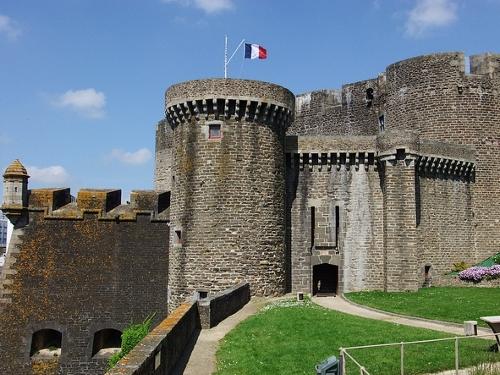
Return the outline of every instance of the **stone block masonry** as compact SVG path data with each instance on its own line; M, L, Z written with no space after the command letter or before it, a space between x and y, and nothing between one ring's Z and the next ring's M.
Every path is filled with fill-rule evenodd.
M96 333L104 329L122 330L133 322L143 321L149 314L156 313L155 324L167 315L167 282L169 229L166 218L152 204L145 208L144 203L150 199L152 194L145 192L132 192L133 200L140 209L136 210L129 205L112 207L117 195L119 200L120 191L85 190L78 193L83 199L76 204L42 206L62 194L43 189L31 191L32 200L23 220L17 220L5 265L0 280L0 374L31 374L42 368L45 374L102 374L107 364L107 357L93 354ZM35 359L33 351L36 333L51 330L60 333L60 358ZM54 347L58 344L52 341L45 341ZM45 344L42 337L37 343Z
M284 294L285 290L284 197L285 190L284 151L284 133L293 116L294 96L287 90L278 86L261 82L238 80L202 80L176 85L167 91L167 118L173 130L172 201L171 208L171 242L169 282L171 308L175 308L179 303L200 293L214 294L240 282L250 282L254 294L267 296Z

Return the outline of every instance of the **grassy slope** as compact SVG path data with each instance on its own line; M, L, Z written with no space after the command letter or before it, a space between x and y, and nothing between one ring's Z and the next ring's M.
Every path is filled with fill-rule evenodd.
M260 313L244 321L225 337L218 352L218 375L236 374L240 375L259 374L314 374L314 365L331 355L338 355L338 348L361 345L450 337L441 333L357 317L325 309L315 305L274 308ZM454 367L453 342L431 344L422 352L423 346L407 347L406 374L420 374ZM393 348L364 349L353 352L354 356L367 368L371 375L386 375L399 374L399 347ZM491 342L476 339L464 342L461 346L462 363L468 365L489 359L492 354L487 351ZM496 354L496 361L500 360L500 356Z
M346 295L347 298L357 303L387 311L408 315L432 319L462 323L466 320L477 320L481 325L487 326L478 319L482 316L500 315L500 288L466 288L440 287L438 288L426 288L422 289L417 292L399 292L395 293L379 292L368 292L350 293Z

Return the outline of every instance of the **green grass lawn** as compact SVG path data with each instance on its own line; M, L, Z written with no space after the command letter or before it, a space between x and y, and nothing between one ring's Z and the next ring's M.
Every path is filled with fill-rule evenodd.
M392 293L382 292L369 292L349 293L345 296L354 302L379 309L396 313L431 319L462 323L467 320L477 320L480 325L488 326L478 319L482 316L500 315L500 288L471 288L449 287L422 288L417 292L396 292Z
M357 317L322 308L310 303L266 309L242 322L225 337L217 353L218 365L217 375L314 374L314 365L331 355L338 355L340 347L442 338L450 335L433 331L404 326ZM454 342L441 342L428 345L411 346L406 349L405 374L423 374L454 367ZM363 349L351 352L355 358L373 375L395 375L400 373L399 347L391 348ZM460 346L461 364L466 366L485 361L500 361L500 355L487 351L493 341L474 339L465 341ZM352 363L348 362L348 374L360 374L353 370Z

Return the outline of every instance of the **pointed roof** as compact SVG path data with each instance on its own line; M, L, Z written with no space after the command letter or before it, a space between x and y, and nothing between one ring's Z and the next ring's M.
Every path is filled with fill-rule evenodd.
M26 169L18 159L16 159L8 166L3 175L4 178L11 177L22 177L29 178L29 176Z

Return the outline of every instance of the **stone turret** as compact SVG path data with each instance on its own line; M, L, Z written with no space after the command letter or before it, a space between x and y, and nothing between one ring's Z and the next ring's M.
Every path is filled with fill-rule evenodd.
M29 176L25 168L17 158L8 166L3 175L4 179L3 202L1 209L11 221L15 221L28 206L28 182Z
M240 282L249 282L254 295L278 295L285 292L285 205L284 146L285 132L293 117L295 98L289 90L273 84L255 81L230 79L209 79L182 83L170 87L166 93L166 116L173 135L172 156L171 251L169 257L169 286L171 298L170 309L192 296L216 293Z

